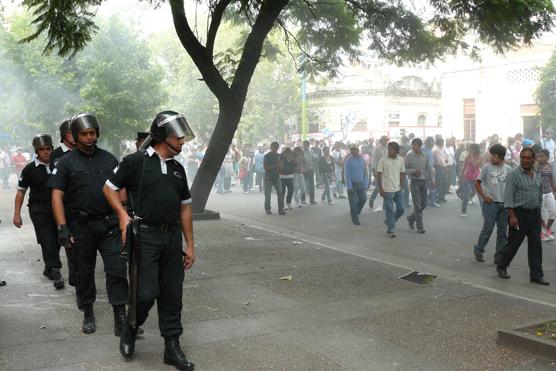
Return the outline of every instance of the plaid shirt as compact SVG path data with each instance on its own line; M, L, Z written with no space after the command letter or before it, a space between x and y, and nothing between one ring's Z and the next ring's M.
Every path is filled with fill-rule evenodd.
M507 177L506 182L504 205L505 208L516 208L520 207L526 209L536 209L541 207L542 202L541 181L541 177L538 171L533 170L533 177L529 176L526 171L520 166L518 166L509 173Z

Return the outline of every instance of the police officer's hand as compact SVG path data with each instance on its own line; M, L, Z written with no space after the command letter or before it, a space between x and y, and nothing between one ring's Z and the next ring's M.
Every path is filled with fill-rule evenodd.
M121 231L121 238L122 246L124 246L126 241L127 233L127 227L130 222L130 218L128 214L126 213L119 217L119 227Z
M184 269L186 270L190 269L193 265L195 261L195 253L194 248L190 248L188 247L185 252L184 255Z
M60 245L61 246L67 249L72 249L74 246L74 239L67 225L58 225L58 241Z
M14 226L18 227L16 228L21 228L22 224L23 226L21 215L15 215L14 213L13 222Z

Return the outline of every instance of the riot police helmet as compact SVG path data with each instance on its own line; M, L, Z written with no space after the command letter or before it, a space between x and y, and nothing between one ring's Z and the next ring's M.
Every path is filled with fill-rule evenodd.
M97 138L100 136L100 129L97 118L93 115L89 113L83 112L85 113L80 113L72 117L70 125L70 129L73 137L76 142L77 140L78 134L83 130L87 129L94 128L96 132Z
M38 134L33 138L32 143L32 144L35 151L36 153L40 147L47 146L51 147L52 150L53 146L53 143L52 138L50 135L46 134Z
M151 125L150 134L153 140L157 142L160 142L171 136L178 138L183 138L186 142L195 138L195 136L184 116L174 111L164 111L157 114Z
M63 143L65 137L68 132L70 132L70 129L71 117L66 117L62 122L59 127L60 135L60 142Z

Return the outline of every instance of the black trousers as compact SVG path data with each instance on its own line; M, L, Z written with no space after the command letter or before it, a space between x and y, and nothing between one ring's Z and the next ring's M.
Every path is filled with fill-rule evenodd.
M137 317L138 325L141 326L146 320L155 300L157 301L160 333L162 337L180 336L183 331L181 320L184 272L182 249L182 233L180 228L176 227L166 232L147 230L141 227L139 231L140 247L138 300Z
M309 170L304 172L304 176L306 185L306 191L309 195L310 202L314 203L315 201L315 174L313 170Z
M76 286L76 292L77 300L80 305L86 305L93 304L96 299L95 271L97 251L102 255L106 277L106 286L109 303L113 305L128 304L128 286L125 261L120 257L121 243L118 219L115 214L101 219L91 219L79 222L76 218L69 219L68 226L75 239L75 244L74 248L76 256L77 266L76 275L77 279Z
M294 182L293 178L281 178L282 190L282 196L285 197L285 203L289 205L291 203L293 195L294 187Z
M530 278L537 279L544 277L542 266L542 244L540 239L541 227L541 213L540 208L532 210L517 208L514 211L518 220L518 224L519 230L509 225L507 242L504 249L501 254L500 260L497 267L504 270L508 267L515 256L525 237L527 237L528 247L528 260L530 271Z
M44 204L38 203L29 205L29 212L31 220L33 224L38 244L41 246L43 260L46 269L57 268L61 268L62 266L59 253L60 249L58 242L56 224L53 216L51 206L47 203Z

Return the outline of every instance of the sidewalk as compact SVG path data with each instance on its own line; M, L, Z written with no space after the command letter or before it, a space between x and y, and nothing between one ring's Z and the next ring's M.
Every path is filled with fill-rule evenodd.
M235 221L195 222L198 262L185 277L183 318L185 330L182 340L186 353L200 370L548 370L556 368L555 364L496 344L496 329L554 317L554 309L460 284L440 277L426 287L398 280L407 270L329 249L306 242L299 244L289 237L249 227ZM27 216L24 230L18 231L11 224L11 195L0 193L0 278L8 282L0 291L0 369L113 370L151 370L172 369L162 363L163 342L159 335L155 309L145 324L145 335L137 342L135 359L124 363L118 351L118 338L113 336L112 312L107 302L101 258L97 267L97 331L93 336L80 333L82 314L76 309L73 287L56 292L42 274L39 247L35 244L33 231ZM291 275L291 280L280 279Z

